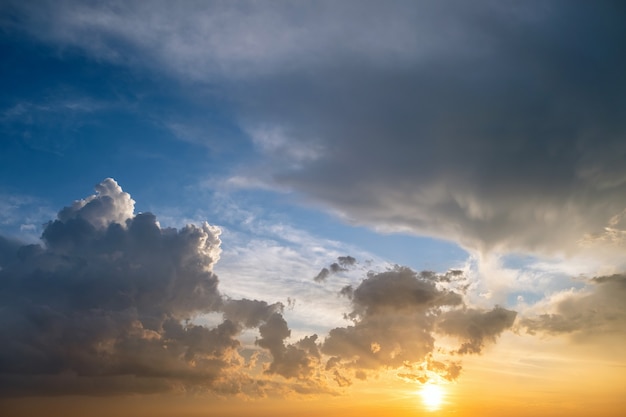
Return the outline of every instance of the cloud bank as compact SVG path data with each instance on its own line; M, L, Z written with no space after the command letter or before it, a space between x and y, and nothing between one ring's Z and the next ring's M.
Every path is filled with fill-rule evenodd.
M225 96L234 123L247 133L259 156L258 164L234 173L232 178L261 178L261 186L296 190L306 199L350 221L383 230L400 230L454 240L471 249L555 253L581 250L580 239L603 231L610 220L626 208L625 121L626 59L621 49L625 35L623 2L539 1L420 2L399 0L390 2L360 1L273 2L269 5L244 2L214 2L174 4L170 2L40 2L36 5L6 1L2 26L8 34L28 36L62 49L75 47L92 58L160 74L192 87L209 86L215 95L206 93L207 106Z
M172 391L238 393L261 396L279 388L301 392L329 392L377 370L403 368L413 363L425 363L424 369L452 380L460 374L460 363L433 358L438 333L458 338L460 346L449 353L479 353L487 342L494 342L500 333L511 327L517 313L498 307L491 311L466 308L462 295L444 287L452 278L461 279L459 270L442 275L429 272L418 273L402 266L382 273L371 272L358 286L341 290L351 300L352 310L346 317L352 325L329 330L328 335L309 335L294 341L280 303L270 304L262 300L232 299L221 295L213 268L220 256L220 229L207 223L178 229L161 227L152 213L134 213L134 200L110 177L96 186L97 193L60 210L56 220L50 221L43 231L41 244L24 245L4 238L0 239L0 298L2 309L0 331L4 341L0 347L0 384L4 395L118 394ZM356 258L345 256L337 258L337 268L355 267ZM222 319L209 326L193 320L210 313ZM242 333L252 331L258 335L253 345L242 343Z

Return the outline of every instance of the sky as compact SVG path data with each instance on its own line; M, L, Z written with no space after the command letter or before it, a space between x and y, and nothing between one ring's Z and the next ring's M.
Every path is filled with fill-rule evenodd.
M5 1L0 2L0 363L0 410L2 415L97 416L382 416L621 416L626 405L626 88L626 8L621 1L366 1Z

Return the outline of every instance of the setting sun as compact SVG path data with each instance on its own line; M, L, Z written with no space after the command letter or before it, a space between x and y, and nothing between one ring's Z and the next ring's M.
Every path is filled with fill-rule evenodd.
M444 392L441 386L432 384L427 384L422 387L420 394L424 406L427 410L432 411L438 410L441 406L443 401Z

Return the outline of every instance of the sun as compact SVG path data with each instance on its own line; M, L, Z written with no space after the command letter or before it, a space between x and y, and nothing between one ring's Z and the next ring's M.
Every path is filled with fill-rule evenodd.
M429 411L436 411L441 407L443 400L444 395L444 391L441 386L430 383L428 383L421 388L420 394L424 407Z

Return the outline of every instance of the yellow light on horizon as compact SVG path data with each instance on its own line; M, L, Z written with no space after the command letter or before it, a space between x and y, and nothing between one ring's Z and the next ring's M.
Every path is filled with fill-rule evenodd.
M421 388L420 393L424 407L429 411L435 411L440 409L443 402L444 392L443 388L439 385L428 383Z

